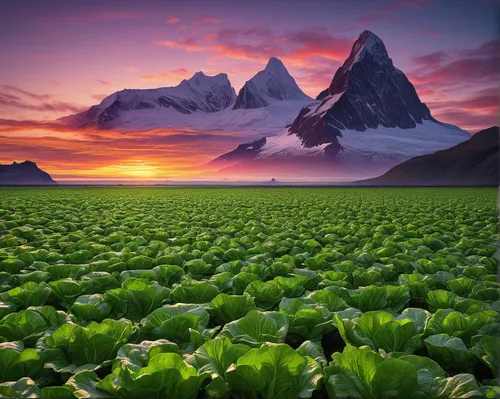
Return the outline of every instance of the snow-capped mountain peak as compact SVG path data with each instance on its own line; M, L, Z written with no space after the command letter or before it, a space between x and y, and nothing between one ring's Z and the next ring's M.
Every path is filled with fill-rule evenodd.
M203 71L197 72L190 78L181 82L187 82L190 86L194 86L204 88L209 87L215 85L222 85L224 86L231 85L227 74L223 73L218 74L213 76L207 76Z
M353 44L350 55L336 72L329 87L317 97L323 102L315 109L304 108L291 126L290 132L299 136L305 145L314 146L329 142L336 143L338 137L342 137L342 130L364 131L370 128L375 129L380 126L388 128L413 129L424 121L435 121L426 105L421 102L413 86L402 71L394 67L382 40L370 31L364 31Z
M369 54L371 59L386 68L392 67L392 61L389 57L385 46L382 40L376 35L366 29L358 38L354 43L350 54L342 66L337 70L329 87L327 93L331 95L342 93L347 89L347 85L352 68L357 64L364 61L364 58Z
M279 70L287 72L286 68L283 63L282 61L275 57L271 57L266 65L265 69L263 70L270 71L279 71Z
M93 106L87 111L61 119L61 121L78 128L96 126L100 128L111 127L114 121L123 116L127 112L148 109L162 109L169 108L183 114L190 114L195 112L214 113L225 109L235 102L236 94L229 80L227 74L221 73L214 76L207 76L201 71L195 73L189 80L183 80L178 86L153 89L127 89L116 92L107 97L98 105Z
M245 109L266 107L276 102L288 100L306 101L311 100L299 87L282 62L275 57L271 57L265 68L249 80L245 84L239 92L233 109L245 108Z

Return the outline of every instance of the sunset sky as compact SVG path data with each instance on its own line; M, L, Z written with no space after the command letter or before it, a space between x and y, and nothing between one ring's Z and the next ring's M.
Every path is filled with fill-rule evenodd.
M336 70L348 55L353 42L363 30L369 29L382 38L395 65L404 71L436 118L474 132L498 123L498 66L500 62L497 37L498 0L408 0L303 1L287 0L261 1L257 0L165 1L156 0L128 1L4 0L0 6L0 164L31 159L59 180L123 178L175 178L183 174L183 168L210 160L241 143L237 135L219 137L216 132L159 132L165 140L157 141L158 132L142 132L119 138L111 132L89 133L65 131L52 122L57 118L84 110L113 92L126 88L152 88L176 85L200 70L209 76L225 71L236 91L274 56L280 58L303 90L313 98L329 84ZM187 156L185 146L192 146Z

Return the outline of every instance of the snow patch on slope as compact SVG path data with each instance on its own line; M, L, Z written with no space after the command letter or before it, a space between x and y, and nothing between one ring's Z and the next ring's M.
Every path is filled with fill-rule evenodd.
M342 136L337 139L344 148L337 156L338 159L358 159L363 158L373 162L386 161L402 161L412 157L426 154L451 147L470 138L470 133L458 128L447 126L431 121L424 120L422 124L417 124L415 128L411 129L388 128L381 126L374 129L370 128L363 132L352 130L342 130Z
M397 163L415 156L423 155L451 147L470 138L469 133L456 127L445 126L432 121L425 121L421 124L417 124L416 128L411 129L389 128L381 127L368 129L362 132L353 130L342 130L342 136L337 139L343 148L336 157L339 162L348 161L374 163ZM281 157L288 156L324 156L324 149L331 143L327 143L312 147L303 146L300 138L285 129L275 136L268 139L257 158Z
M278 157L293 157L297 156L301 157L306 156L322 156L324 149L330 143L308 148L303 146L300 138L293 134L290 135L287 128L276 136L269 138L259 154L257 155L257 159L261 158Z
M343 93L337 93L339 94L332 95L328 97L320 104L316 110L309 115L320 115L325 113L326 112L339 100Z
M242 137L255 138L262 135L271 136L275 135L286 127L295 117L302 107L312 102L308 99L307 101L288 101L278 102L264 108L244 109L225 109L221 111L212 113L194 112L190 114L184 114L170 108L156 108L128 111L123 112L109 124L110 128L123 132L158 129L176 129L183 130L187 129L238 133Z

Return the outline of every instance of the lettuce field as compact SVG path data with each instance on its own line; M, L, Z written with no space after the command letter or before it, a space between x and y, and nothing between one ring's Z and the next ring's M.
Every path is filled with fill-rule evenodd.
M497 191L493 189L274 188L55 188L0 189L0 397L53 398L237 398L241 399L346 398L500 398L497 379L500 356L500 285L497 278Z

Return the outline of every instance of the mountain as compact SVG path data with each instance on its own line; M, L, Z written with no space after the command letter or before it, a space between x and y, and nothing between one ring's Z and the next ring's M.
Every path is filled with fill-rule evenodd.
M227 108L234 102L236 95L226 74L221 73L215 76L208 76L201 72L197 72L190 79L182 81L178 86L153 89L127 89L114 93L107 97L98 105L93 106L88 110L78 114L62 118L59 120L76 128L95 127L103 129L112 126L112 122L128 111L135 111L153 109L171 109L183 114L192 114L196 112L213 113Z
M272 137L268 137L265 144L256 146L256 141L243 145L252 149L253 155L246 150L237 169L249 172L256 168L256 164L266 162L275 167L279 160L286 161L288 167L295 164L290 160L299 158L305 161L297 169L300 174L302 166L313 158L322 165L326 175L336 176L341 169L344 178L352 177L365 178L375 176L386 171L391 167L412 157L448 148L470 138L469 133L455 126L436 121L425 104L421 102L413 86L404 73L394 66L381 39L372 32L364 31L354 43L350 55L336 72L329 86L318 97L320 101L313 102L302 108L290 126ZM233 166L239 163L232 151L218 158L226 159L229 153ZM231 170L225 167L224 174L230 174Z
M394 167L380 177L363 181L357 183L369 185L426 185L489 186L499 186L499 127L495 126L481 131L475 134L468 140L450 148L427 155L416 157Z
M0 185L52 185L57 184L51 177L50 175L39 168L34 162L29 161L25 161L20 163L14 162L10 165L0 165Z
M247 109L266 107L278 101L294 100L299 101L307 101L312 100L299 87L292 76L288 72L283 63L275 57L271 57L264 70L259 72L247 82L240 90L236 99L233 109L238 109L242 108Z
M133 132L154 129L185 129L237 133L243 138L255 138L263 135L271 136L276 134L292 122L301 108L315 101L304 94L290 75L281 61L273 57L269 61L264 70L256 74L240 91L237 97L226 74L221 73L215 76L208 76L198 71L192 78L182 81L178 86L153 89L128 89L116 92L105 98L100 104L92 106L85 112L60 118L59 122L75 129L111 129L122 132Z
M342 130L364 131L368 128L375 128L379 126L406 129L414 128L425 120L433 120L427 106L421 102L413 86L406 77L404 73L394 66L381 39L370 31L364 31L354 43L350 55L344 63L336 72L328 89L319 96L321 101L317 109L304 108L292 124L290 131L300 137L305 146L310 147L326 143L335 143Z

